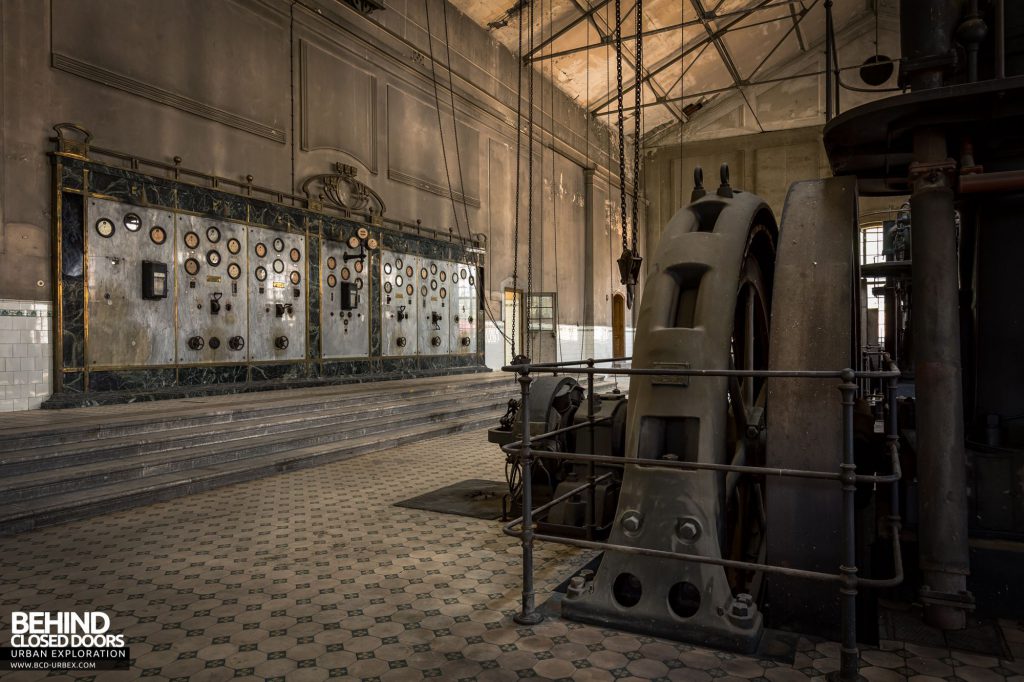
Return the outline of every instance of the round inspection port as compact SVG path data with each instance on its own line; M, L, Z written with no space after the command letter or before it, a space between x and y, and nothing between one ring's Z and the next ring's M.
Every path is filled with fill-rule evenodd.
M630 573L621 573L615 580L613 584L613 595L617 603L624 607L631 607L636 605L640 601L642 594L642 586L639 578Z
M699 611L701 600L701 596L699 591L692 583L686 582L680 582L673 585L670 589L668 597L668 603L670 608L674 614L682 618L689 618L695 615Z

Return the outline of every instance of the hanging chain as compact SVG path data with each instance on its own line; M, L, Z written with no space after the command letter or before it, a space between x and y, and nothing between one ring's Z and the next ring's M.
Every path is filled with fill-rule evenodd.
M620 192L620 222L622 237L622 246L624 252L628 250L627 233L627 196L625 172L623 84L622 64L621 0L615 0L615 18L616 28L615 33L617 92L617 117L619 176ZM623 272L622 283L626 284L628 279Z
M524 326L525 336L525 353L528 358L532 356L531 320L532 314L533 282L533 212L534 192L533 159L534 115L534 68L529 64L528 79L528 96L527 100L528 112L528 157L527 161L528 193L527 229L528 235L527 268L527 294L524 302L525 316ZM534 7L533 0L529 0L529 22L530 26L529 45L532 53L533 45Z
M643 60L643 40L642 31L643 25L642 0L636 0L635 12L636 16L635 100L634 125L634 147L632 225L632 250L634 259L638 257L638 223L640 170L641 154L642 118L642 82ZM636 284L635 277L630 282Z
M519 233L520 223L520 201L521 179L520 165L521 161L522 78L523 66L522 58L523 52L523 22L522 9L519 14L518 56L519 60L516 111L516 165L514 221L514 252L512 286L513 294L511 336L511 357L516 358L516 330L518 297L517 293L518 287Z

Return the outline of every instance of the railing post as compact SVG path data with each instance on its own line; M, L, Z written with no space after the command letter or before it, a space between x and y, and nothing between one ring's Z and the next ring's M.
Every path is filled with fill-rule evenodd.
M544 617L535 610L535 595L533 579L533 553L534 537L532 499L532 462L530 413L529 409L530 387L533 379L529 374L529 367L524 367L520 372L519 381L521 388L521 402L520 411L522 423L522 446L520 452L520 462L522 469L522 528L523 570L522 587L522 611L514 616L513 620L519 624L528 625L538 624Z
M587 497L586 522L586 536L588 540L594 540L596 529L596 469L594 464L591 460L587 466L587 471L589 487ZM588 388L588 416L591 452L596 452L596 446L594 422L595 418L594 372L590 371L587 378ZM589 358L586 365L590 370L594 370L595 362L593 358Z
M861 679L859 675L859 653L857 645L856 612L857 581L855 519L856 468L854 454L854 409L857 386L855 382L856 373L851 369L844 369L841 376L843 383L839 386L842 396L843 451L840 469L840 478L843 493L842 508L842 531L843 553L840 569L843 579L841 589L841 638L840 668L837 679L841 682L855 682Z
M898 382L898 377L889 377L887 385L887 395L886 436L890 453L893 459L894 473L899 454L899 441L897 403L896 399ZM890 524L891 532L898 536L893 540L894 551L899 551L898 537L901 529L901 516L899 506L899 478L890 484ZM890 370L896 365L890 361Z

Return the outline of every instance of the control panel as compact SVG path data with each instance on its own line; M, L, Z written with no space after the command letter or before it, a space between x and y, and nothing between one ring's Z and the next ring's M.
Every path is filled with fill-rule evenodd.
M177 284L177 356L179 362L187 364L243 362L248 358L247 317L247 283L245 277L247 235L245 225L193 216L178 215L175 235Z
M342 243L324 240L321 250L321 318L323 355L327 358L338 358L369 355L369 312L368 285L370 255L358 237L353 241Z
M451 322L449 299L449 264L443 261L420 258L417 276L417 287L418 345L420 354L447 354L450 349L450 334L449 329Z
M402 356L417 354L417 322L418 316L417 307L418 299L417 284L419 265L417 256L381 251L381 274L382 284L381 293L382 315L382 355L387 356Z
M450 267L450 294L452 311L450 347L452 353L475 353L477 344L476 329L476 321L479 314L477 293L476 266L451 262Z
M255 361L272 360L295 360L305 358L306 326L305 240L303 236L249 226L247 243L250 287L249 301L250 359Z
M86 274L89 330L86 364L91 367L128 367L166 364L174 362L174 277L173 273L174 251L174 216L170 212L139 207L101 199L89 199L86 223L84 227L88 258Z

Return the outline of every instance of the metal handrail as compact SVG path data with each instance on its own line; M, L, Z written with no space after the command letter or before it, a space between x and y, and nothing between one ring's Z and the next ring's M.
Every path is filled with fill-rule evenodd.
M888 355L883 356L890 366L890 371L821 370L754 370L639 368L595 368L597 364L632 360L627 358L506 365L502 370L517 373L521 389L522 438L501 448L508 455L518 455L522 468L522 516L502 526L503 533L521 539L523 550L522 610L514 617L518 623L535 624L544 618L536 609L533 576L533 545L537 540L597 550L609 550L630 554L779 574L797 578L833 583L840 585L842 635L839 680L850 682L858 679L859 655L856 639L856 597L859 585L881 588L899 585L905 577L901 553L898 481L903 477L899 457L899 439L895 405L897 382L902 373ZM580 453L534 452L531 446L541 440L589 426L593 445L593 425L605 422L611 417L594 418L594 374L618 375L841 379L843 435L843 453L838 472L819 471L671 460L659 460ZM594 498L597 483L611 477L612 471L595 477L595 464L702 470L782 476L841 482L843 495L842 516L843 557L838 574L595 541ZM893 552L893 575L887 579L861 578L857 575L855 536L855 495L857 484L889 484L891 513L888 519ZM531 372L557 374L567 370L588 375L587 421L535 435L531 433L529 414ZM890 474L857 475L854 457L853 411L858 379L875 378L887 380L886 444L893 470ZM588 481L537 508L532 507L532 464L534 458L584 462L588 465ZM535 533L534 514L542 515L561 502L587 491L587 540Z

